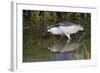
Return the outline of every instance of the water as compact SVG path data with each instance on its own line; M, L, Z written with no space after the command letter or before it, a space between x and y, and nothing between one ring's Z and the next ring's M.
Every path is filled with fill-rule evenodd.
M80 47L80 43L76 42L72 42L68 43L68 42L65 43L60 41L60 42L55 44L50 47L48 47L49 50L53 52L61 52L61 53L73 51L76 49L78 49Z
M42 39L35 39L31 37L33 36L28 37L30 36L26 37L26 41L28 41L23 44L25 44L24 47L25 47L23 51L23 62L39 62L43 61L41 62L46 61L62 61L67 60L65 61L70 60L77 60L90 59L91 57L90 58L91 54L90 49L90 44L88 39L85 40L80 42L80 41L73 40L72 39L70 43L67 42L67 38L66 37L62 38L58 37L57 39L56 36L55 36L50 39L51 38L45 39L46 38Z
M55 53L55 55L47 58L45 59L39 59L29 58L24 60L24 62L34 62L47 61L59 61L70 60L74 60L74 56L73 52L70 52L66 53Z

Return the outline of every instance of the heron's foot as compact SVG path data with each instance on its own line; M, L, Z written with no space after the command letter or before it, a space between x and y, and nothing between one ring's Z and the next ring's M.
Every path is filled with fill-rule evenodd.
M70 34L66 34L66 35L68 38L67 43L69 43L71 39Z

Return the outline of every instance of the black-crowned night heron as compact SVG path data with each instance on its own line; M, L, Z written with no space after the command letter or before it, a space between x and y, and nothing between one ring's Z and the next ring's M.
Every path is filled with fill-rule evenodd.
M62 22L60 23L51 25L47 27L47 31L55 35L62 35L63 36L64 35L68 37L67 43L68 41L69 43L71 38L70 35L71 34L75 33L79 31L83 31L83 27L74 23L70 22Z

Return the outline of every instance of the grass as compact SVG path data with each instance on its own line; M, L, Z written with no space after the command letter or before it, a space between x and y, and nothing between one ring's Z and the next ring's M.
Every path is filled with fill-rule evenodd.
M83 41L83 43L80 48L75 51L74 54L76 60L89 59L91 59L91 46L90 48L91 44L90 46L90 40L87 39Z

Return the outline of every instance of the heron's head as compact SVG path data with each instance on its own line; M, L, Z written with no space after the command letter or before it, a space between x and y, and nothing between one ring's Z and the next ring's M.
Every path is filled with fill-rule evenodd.
M47 32L53 32L53 28L51 28L47 27Z
M53 28L49 28L48 27L47 32L53 33L51 34L57 34L55 35L60 34L61 34L61 31L56 27L51 27Z
M47 32L51 32L51 29L47 29Z
M54 25L51 25L46 28L47 32L52 32L52 30L54 27Z

